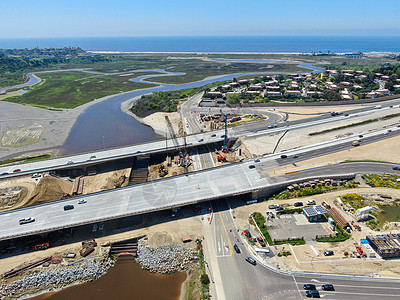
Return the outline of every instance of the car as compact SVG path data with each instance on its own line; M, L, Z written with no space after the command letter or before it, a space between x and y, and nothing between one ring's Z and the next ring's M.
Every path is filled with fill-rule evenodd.
M308 290L316 290L316 286L313 284L304 284L303 287L303 289Z
M245 260L251 264L255 266L257 263L254 259L250 257L246 257Z
M278 125L272 124L268 126L269 129L274 128L278 127L276 126Z
M84 204L88 202L84 199L80 199L79 201L78 199L78 204Z
M134 153L141 153L141 151L139 150Z
M258 235L257 240L262 247L266 247L266 245L264 241L260 235L259 237Z
M348 114L343 115L346 117L350 115Z
M359 138L363 138L363 135L359 135Z
M389 133L393 131L390 129L386 131Z
M318 291L316 290L310 290L306 291L306 296L312 298L320 298L320 295Z
M315 205L316 204L315 200L309 200L305 203L308 205Z
M221 138L225 138L225 135L221 135Z
M216 137L216 134L212 134L211 137Z
M35 218L29 217L28 218L20 219L19 222L20 225L27 224L35 221Z
M301 202L296 202L295 201L294 206L297 207L303 206L303 203Z
M360 144L360 142L358 141L353 141L352 144L354 146L359 146Z
M70 165L68 164L73 164L73 162L74 161L71 160L67 161L66 165L67 164Z
M325 251L324 254L326 256L330 256L334 255L334 252L332 251Z
M63 207L64 211L66 211L74 209L74 206L72 205L66 205Z
M96 224L94 224L92 228L92 232L96 232L98 229L98 225Z
M233 245L235 252L236 250L236 253L240 254L241 253L240 248L236 245L238 244L234 244L234 247Z
M333 285L331 284L325 284L321 286L322 290L329 291L334 291L335 289Z
M0 174L0 176L4 175L8 175L10 173L6 172L4 172Z
M296 158L300 157L296 154L297 155L293 155L293 158Z
M286 157L288 156L284 154L280 156L282 160L283 159L288 158Z
M249 165L249 169L254 169L255 167L255 165Z
M202 139L198 140L198 142L203 142L204 140L205 139Z
M13 172L20 172L22 170L20 169L17 169L13 170Z
M93 155L91 156L86 160L89 161L96 158L96 157L97 156Z
M400 167L399 166L395 166L391 169L396 170L400 170Z
M271 218L275 218L275 216L273 212L269 211L266 212L267 216L269 216Z
M104 229L104 224L102 221L99 225L99 229L98 227L99 231L100 231Z
M275 208L275 211L280 211L284 209L283 207L279 206Z
M259 163L260 161L260 159L255 159L254 162Z
M280 206L277 204L272 204L267 207L270 209L274 209Z

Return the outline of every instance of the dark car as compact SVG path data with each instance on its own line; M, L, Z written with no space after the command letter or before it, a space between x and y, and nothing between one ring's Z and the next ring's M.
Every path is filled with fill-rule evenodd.
M260 159L255 159L254 162L259 163L260 161Z
M293 204L295 205L293 206L298 207L303 206L303 203L301 202L297 202Z
M234 244L234 246L233 247L237 254L238 252L238 254L241 253L240 248L236 245L238 244Z
M258 236L257 239L259 243L262 247L266 247L266 245L264 241L261 236Z
M359 135L359 138L363 138L363 135Z
M304 284L303 287L303 289L308 290L316 290L316 286L313 284Z
M306 296L312 298L320 298L320 295L318 291L316 290L310 290L306 291Z
M13 172L20 172L22 170L20 169L17 169L13 170Z
M334 255L334 252L332 251L325 251L324 254L326 256L330 256Z
M257 264L255 260L254 259L250 257L246 257L245 260L251 264L255 266Z
M249 165L249 169L254 169L255 167L255 165Z
M212 134L211 137L216 137L216 134Z
M399 166L395 166L394 165L393 170L400 170L400 167Z
M279 206L275 208L276 211L280 211L284 209L283 207Z
M0 176L3 175L8 175L10 173L7 172L3 172L5 173L1 173Z
M225 135L221 135L221 138L225 138Z
M66 211L74 209L74 206L72 205L65 205L64 207L64 211Z
M331 284L325 284L321 286L322 290L329 291L334 291L335 289L333 285Z
M287 155L283 155L285 154L281 155L282 160L283 159L287 158Z
M27 217L29 218L26 218L19 220L19 224L21 225L30 223L35 221L35 219L31 217Z

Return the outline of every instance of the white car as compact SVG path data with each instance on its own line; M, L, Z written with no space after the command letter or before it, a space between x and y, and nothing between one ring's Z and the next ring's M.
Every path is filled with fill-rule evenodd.
M79 201L78 199L78 204L85 204L87 201L84 199L80 199Z
M309 200L305 203L308 205L315 205L316 204L315 200Z

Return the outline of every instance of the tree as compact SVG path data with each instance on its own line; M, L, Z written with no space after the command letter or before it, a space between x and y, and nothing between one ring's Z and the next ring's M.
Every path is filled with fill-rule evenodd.
M227 102L230 104L238 104L241 100L241 95L239 94L228 94L227 97Z
M339 93L333 90L327 90L323 92L323 98L327 100L328 101L340 101L341 99Z

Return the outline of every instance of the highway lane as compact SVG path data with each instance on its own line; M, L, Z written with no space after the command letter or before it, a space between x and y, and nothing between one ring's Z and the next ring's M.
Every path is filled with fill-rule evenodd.
M77 155L66 157L15 165L5 166L0 167L0 178L4 178L8 177L60 169L77 167L140 155L144 153L156 153L165 150L165 141L158 141L149 143L120 148ZM279 126L273 129L264 129L267 123L261 122L257 122L229 129L229 136L237 137L248 136L248 137L280 132L317 125L324 124L338 120L343 119L355 120L362 113L355 113L347 116L344 115L332 117L328 116L321 119L307 120L302 120L290 123L284 126ZM190 146L200 145L222 141L223 130L211 132L206 132L187 136L187 144ZM370 107L363 113L368 114L372 113L392 110L397 111L395 107L388 107L377 110L373 107ZM178 138L179 147L183 147L184 143L184 138ZM174 145L173 140L168 140L168 145ZM12 172L18 168L22 171L16 173Z
M0 240L31 234L56 230L121 217L170 208L222 197L226 195L232 195L250 192L268 184L268 180L261 178L256 170L250 170L246 164L237 164L179 176L97 193L74 198L2 213L0 213ZM18 220L29 217L35 218L35 222L18 226ZM63 206L69 204L76 206L73 210L63 211ZM78 205L77 201L82 198L86 199L87 203Z

